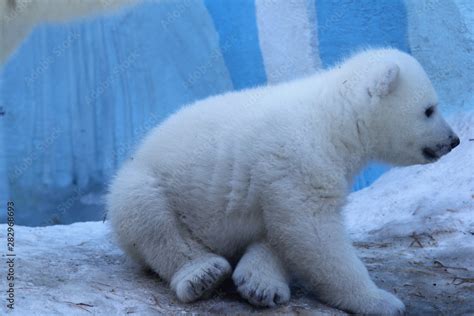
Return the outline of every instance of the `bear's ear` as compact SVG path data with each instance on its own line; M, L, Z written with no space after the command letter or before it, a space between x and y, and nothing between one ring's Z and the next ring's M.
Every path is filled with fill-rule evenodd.
M394 63L390 63L385 65L376 71L368 89L369 96L373 96L384 97L388 95L395 90L398 80L399 70L400 70L398 65Z

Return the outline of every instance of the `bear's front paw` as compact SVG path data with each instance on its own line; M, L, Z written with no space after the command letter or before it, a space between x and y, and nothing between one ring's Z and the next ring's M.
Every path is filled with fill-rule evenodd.
M361 310L356 312L368 315L381 315L385 316L400 315L405 315L405 306L402 301L392 294L382 289L378 289L373 297L371 297L365 306Z
M242 271L236 270L232 277L238 291L242 297L248 300L251 304L259 306L265 306L272 307L278 304L283 304L288 302L290 298L290 289L286 283L270 276L262 275L250 272L251 271Z

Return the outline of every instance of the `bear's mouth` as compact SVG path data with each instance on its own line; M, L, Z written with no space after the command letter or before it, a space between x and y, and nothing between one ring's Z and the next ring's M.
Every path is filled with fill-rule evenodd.
M425 158L429 160L435 160L439 158L438 154L432 149L428 147L424 147L422 151Z

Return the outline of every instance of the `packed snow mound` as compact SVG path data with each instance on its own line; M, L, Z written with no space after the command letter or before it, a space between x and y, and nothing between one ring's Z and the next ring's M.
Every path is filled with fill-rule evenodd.
M407 306L408 314L466 315L474 312L474 178L474 112L452 118L450 123L461 138L461 145L434 164L392 169L369 188L350 194L345 212L349 230L360 255L374 280L379 286L398 295ZM272 309L254 308L241 299L229 280L210 299L191 304L179 304L167 286L157 275L140 269L126 257L113 241L108 223L91 222L35 228L15 226L15 310L7 310L4 298L0 308L0 314L23 315L120 315L128 314L145 315L189 313L210 314L305 314L338 315L343 313L318 303L316 299L298 289L292 289L292 299L289 304ZM7 286L6 277L6 254L2 253L0 292L5 293ZM0 227L0 240L5 241L7 226L3 223Z

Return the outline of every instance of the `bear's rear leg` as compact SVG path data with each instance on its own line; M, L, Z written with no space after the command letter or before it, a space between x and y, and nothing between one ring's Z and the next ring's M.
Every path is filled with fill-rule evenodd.
M192 260L179 269L174 275L171 281L171 287L175 292L179 300L186 303L194 301L202 297L218 286L221 282L229 276L231 272L231 265L223 258L218 256L213 255L193 260Z
M129 164L123 168L112 185L108 197L109 219L123 249L141 262L152 268L161 277L170 283L179 300L185 302L191 302L203 296L219 285L220 282L230 275L231 267L226 259L210 252L207 248L193 238L181 223L177 220L176 216L169 207L167 199L159 184L159 179L137 168L131 168Z
M145 246L142 252L146 262L161 276L163 276L170 282L170 286L180 301L187 303L192 302L200 298L205 296L218 286L223 280L230 276L232 270L228 261L224 258L210 252L198 242L191 238L185 230L180 229L179 224L168 222L166 232L155 232L156 240L145 241L150 244Z

